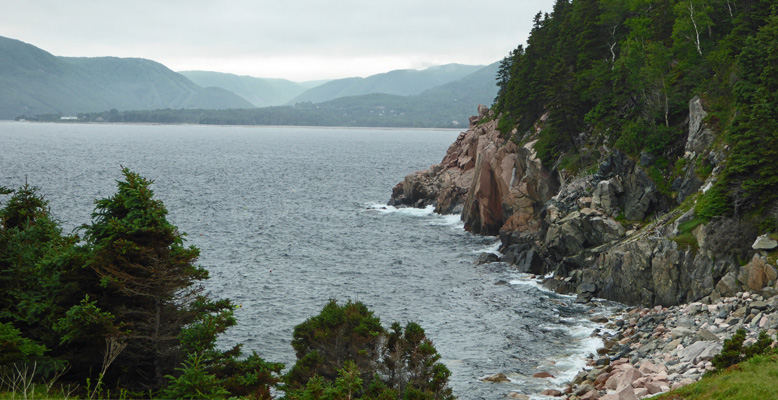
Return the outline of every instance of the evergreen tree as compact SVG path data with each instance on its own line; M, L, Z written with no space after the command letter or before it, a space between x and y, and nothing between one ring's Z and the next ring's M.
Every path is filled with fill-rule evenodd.
M94 298L101 309L110 311L116 319L120 333L117 338L128 345L117 361L121 366L121 378L137 388L160 388L164 382L163 378L184 358L178 343L182 328L196 320L197 314L190 306L202 289L198 282L208 278L208 272L194 263L200 253L197 248L183 246L183 235L166 219L167 211L162 202L155 198L150 186L152 182L123 167L124 181L117 181L118 192L110 198L97 200L92 223L84 227L85 235L91 254L88 265L99 280L99 288L95 288Z
M286 377L286 393L288 399L320 400L345 398L382 399L453 399L452 391L448 386L449 370L439 362L440 356L422 328L416 323L409 323L404 327L394 322L389 333L381 327L379 319L360 302L339 305L332 299L317 316L310 318L295 328L292 344L296 351L298 360Z

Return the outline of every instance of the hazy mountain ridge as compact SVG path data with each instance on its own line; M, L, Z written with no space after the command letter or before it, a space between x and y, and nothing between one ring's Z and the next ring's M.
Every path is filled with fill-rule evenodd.
M0 37L0 118L9 119L22 115L34 115L47 113L74 114L80 112L102 111L114 108L124 110L170 108L251 108L251 104L234 93L215 88L204 89L159 63L147 59L109 57L89 58L58 57L32 45L13 39Z
M379 93L406 96L418 95L428 89L455 81L465 77L485 67L481 66L454 64L447 64L433 67L422 70L407 69L403 70L395 70L362 78L358 77L340 79L329 82L311 89L292 99L289 103L310 102L317 103L344 97Z
M468 118L478 104L491 104L497 93L495 82L497 63L485 67L459 64L448 64L420 70L397 70L362 78L348 78L331 81L296 82L280 79L269 79L206 71L175 72L160 63L148 59L107 57L88 58L55 56L34 46L17 40L0 37L0 120L23 116L28 119L59 120L61 115L79 115L82 121L233 124L451 127L466 126ZM324 101L298 101L306 98L328 98Z
M178 73L184 76L201 87L216 87L228 90L242 97L257 107L262 107L283 105L313 87L320 85L322 81L308 82L296 82L284 79L276 79L264 78L209 71L179 71Z
M494 63L455 81L429 89L418 95L407 96L379 93L343 97L319 103L303 102L290 106L275 106L251 109L229 110L166 110L132 111L118 113L104 112L79 115L82 121L173 123L236 125L276 125L331 126L396 127L434 127L455 128L468 126L469 117L478 104L491 104L497 93L497 87L494 83L498 63Z

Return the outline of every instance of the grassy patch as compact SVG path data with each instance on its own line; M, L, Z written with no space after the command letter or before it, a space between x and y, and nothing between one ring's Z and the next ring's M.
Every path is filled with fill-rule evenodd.
M656 397L656 399L663 400L763 400L778 399L778 354L763 356L756 356L745 362L732 367L722 373L703 378L698 382Z
M20 387L15 391L0 391L0 400L17 400L24 399L28 400L41 399L53 400L62 399L74 398L73 394L69 396L55 389L50 392L47 391L47 386L40 384L30 386L25 389Z
M699 217L693 219L680 224L679 223L678 229L680 233L689 233L700 225L706 223L707 219Z
M698 217L680 224L678 227L679 234L671 239L677 243L681 248L689 248L695 251L699 249L699 245L696 238L691 232L700 225L707 222L706 218Z
M679 234L679 235L670 239L678 244L680 248L687 248L691 249L696 252L699 248L699 245L694 235L689 232Z

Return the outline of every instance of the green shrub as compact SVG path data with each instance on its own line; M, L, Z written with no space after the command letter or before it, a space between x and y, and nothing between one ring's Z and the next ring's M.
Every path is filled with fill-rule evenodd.
M744 342L746 337L746 331L741 328L729 339L725 339L721 352L712 359L712 365L716 368L715 372L720 372L731 366L753 358L754 356L766 354L771 351L771 345L773 342L764 330L760 332L756 342L748 346L744 346Z
M46 347L22 336L21 332L9 323L0 323L0 366L21 363L30 363L42 357L47 350Z
M722 182L718 181L706 192L701 195L695 207L695 214L701 217L710 218L727 214L730 210L730 206L727 192Z

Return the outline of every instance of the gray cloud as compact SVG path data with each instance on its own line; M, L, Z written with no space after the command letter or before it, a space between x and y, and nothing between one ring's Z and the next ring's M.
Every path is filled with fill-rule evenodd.
M499 60L518 44L525 41L532 24L532 17L539 11L550 11L552 0L528 1L395 0L391 1L337 0L327 2L308 0L271 1L141 0L122 2L99 0L68 2L57 0L10 1L1 0L7 2L0 17L1 34L33 44L56 55L140 57L156 60L175 70L192 69L213 70L265 77L279 77L297 80L331 78L358 75L363 76L398 68L417 68L444 63L486 64Z

